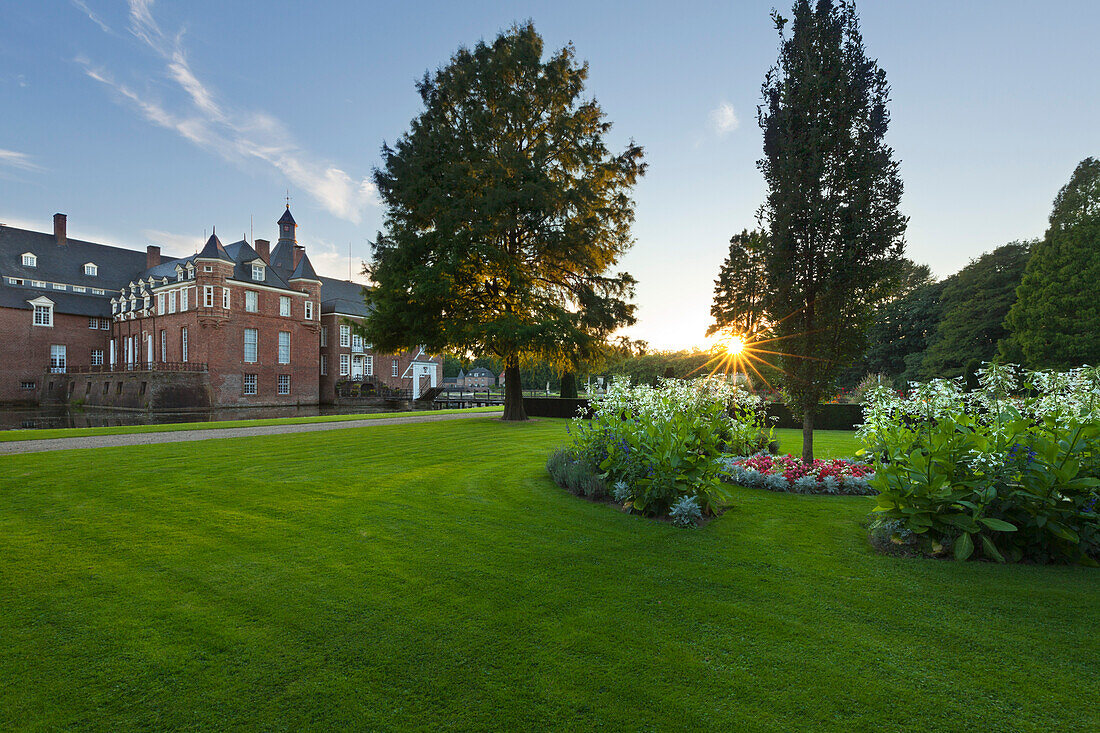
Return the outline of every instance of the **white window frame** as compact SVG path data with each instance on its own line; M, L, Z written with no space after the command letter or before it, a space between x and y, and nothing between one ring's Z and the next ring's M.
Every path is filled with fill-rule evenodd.
M167 342L166 329L160 329L160 360L162 363L167 361Z
M290 395L290 374L279 374L277 381L277 393L280 395Z
M340 354L340 376L348 376L350 373L350 354Z
M36 302L33 306L33 326L53 327L54 323L54 307L52 303L44 304Z
M157 313L162 315L166 313L166 294L162 292L157 294Z
M280 364L289 364L291 360L291 333L286 331L280 331L278 334L278 357L277 362Z
M287 317L291 316L291 300L289 296L280 296L280 316Z
M49 371L52 373L66 373L67 369L67 349L66 345L51 344L50 349L50 367Z
M242 393L245 395L256 395L258 386L258 375L253 373L246 373L243 375L242 386Z
M373 363L374 359L373 355L368 354L365 358L365 376L374 376L374 365Z
M90 262L83 265L83 272L85 276L97 277L98 273L98 267L94 262Z
M339 341L340 347L345 348L350 347L351 337L350 326L341 323L340 328L340 339Z
M392 359L391 376L394 377L399 377L399 364L398 359Z
M313 301L306 300L304 308L304 314L305 320L313 321Z
M327 375L327 355L319 355L320 367L320 375L323 376Z
M91 366L99 366L103 365L104 359L104 351L101 349L91 349Z
M188 308L188 288L182 288L179 290L180 298L180 307L179 305L180 312L185 312Z
M37 267L37 258L35 254L30 252L26 252L21 255L21 260L22 266L27 267Z
M230 289L226 287L222 287L222 307L227 310L230 310L231 302Z
M322 326L320 336L320 347L327 347L327 341L328 331L327 326Z
M168 293L167 297L168 305L168 313L173 315L176 311L177 299L177 291L173 290Z
M204 287L204 308L213 308L214 292L214 287L208 285Z
M99 319L96 317L89 317L89 329L94 329L98 330L99 324Z
M187 327L182 327L180 332L181 342L181 362L188 362L189 353L188 352L188 331Z
M352 336L351 347L353 352L360 353L364 352L363 345L363 340L361 336L357 333L353 333Z
M252 312L254 313L258 311L258 294L256 291L248 290L245 293L245 308L246 312Z
M243 361L246 363L256 363L258 360L258 337L259 333L258 329L252 328L244 328L244 346Z
M252 280L261 282L265 281L265 268L263 264L254 263L252 266Z

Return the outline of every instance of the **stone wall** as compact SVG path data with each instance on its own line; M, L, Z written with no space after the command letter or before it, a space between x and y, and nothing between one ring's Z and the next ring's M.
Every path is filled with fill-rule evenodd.
M157 410L186 409L209 409L215 406L215 393L210 382L209 374L193 372L129 371L80 374L47 374L42 377L43 382L40 397L42 404L64 404L126 409Z

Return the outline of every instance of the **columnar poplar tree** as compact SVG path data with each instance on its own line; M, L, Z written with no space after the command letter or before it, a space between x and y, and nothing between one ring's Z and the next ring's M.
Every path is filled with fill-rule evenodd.
M721 331L729 331L746 338L760 333L765 326L765 308L767 288L766 254L767 250L767 234L758 230L745 230L731 238L729 251L715 282L714 296L711 312L714 321L707 331L708 336Z
M386 210L384 230L372 245L372 260L364 270L375 284L366 297L373 310L364 327L366 338L383 350L423 344L428 348L498 356L505 366L505 420L525 420L519 362L540 359L566 370L599 358L612 331L634 322L633 279L628 273L608 273L630 246L634 207L629 191L644 171L643 150L631 141L621 153L611 154L604 140L611 126L597 102L581 98L589 67L577 63L571 44L543 60L543 40L530 22L501 34L493 42L460 49L446 65L417 85L425 109L393 147L383 146L383 165L373 176Z
M853 3L801 0L794 5L790 37L783 33L788 20L772 13L781 41L778 62L766 75L758 120L764 136L764 157L758 163L769 191L762 211L768 229L766 310L781 357L782 385L788 405L803 418L803 459L812 460L813 417L816 406L827 397L839 372L863 350L866 328L875 309L899 283L906 218L897 210L903 188L892 149L883 142L889 120L887 106L889 91L884 71L866 55Z

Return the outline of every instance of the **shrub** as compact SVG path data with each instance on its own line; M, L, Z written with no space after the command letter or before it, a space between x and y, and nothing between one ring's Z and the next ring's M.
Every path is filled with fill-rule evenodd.
M907 540L925 554L940 554L948 547L956 559L983 557L999 561L1069 561L1095 565L1100 557L1100 528L1096 508L1100 477L1100 369L1087 367L1063 373L1023 372L1011 365L988 365L978 372L979 388L967 393L961 379L914 383L907 399L887 389L870 389L865 404L866 422L859 434L873 457L876 471L870 485L879 491L876 511L913 535Z
M695 497L687 495L682 495L670 508L669 515L673 523L681 527L695 526L702 518L702 511Z
M574 454L596 468L604 481L616 486L615 497L629 509L650 516L663 515L682 496L694 496L704 514L714 514L717 504L728 496L721 483L719 458L725 451L742 451L767 445L773 439L758 399L740 387L718 378L692 380L659 380L656 387L644 385L633 387L623 381L613 382L606 395L591 400L592 420L576 419L570 427Z

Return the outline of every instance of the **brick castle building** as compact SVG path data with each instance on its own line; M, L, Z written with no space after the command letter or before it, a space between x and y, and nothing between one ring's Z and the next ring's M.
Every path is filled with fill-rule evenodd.
M377 354L353 329L368 312L359 283L318 276L297 237L297 225L288 207L279 220L279 237L273 249L268 240L240 241L225 245L213 233L196 255L167 260L153 244L144 252L67 238L67 216L56 213L52 235L0 225L0 402L29 403L55 401L122 407L205 407L334 403L342 386L349 385L415 398L441 382L442 362L421 349L400 354Z

